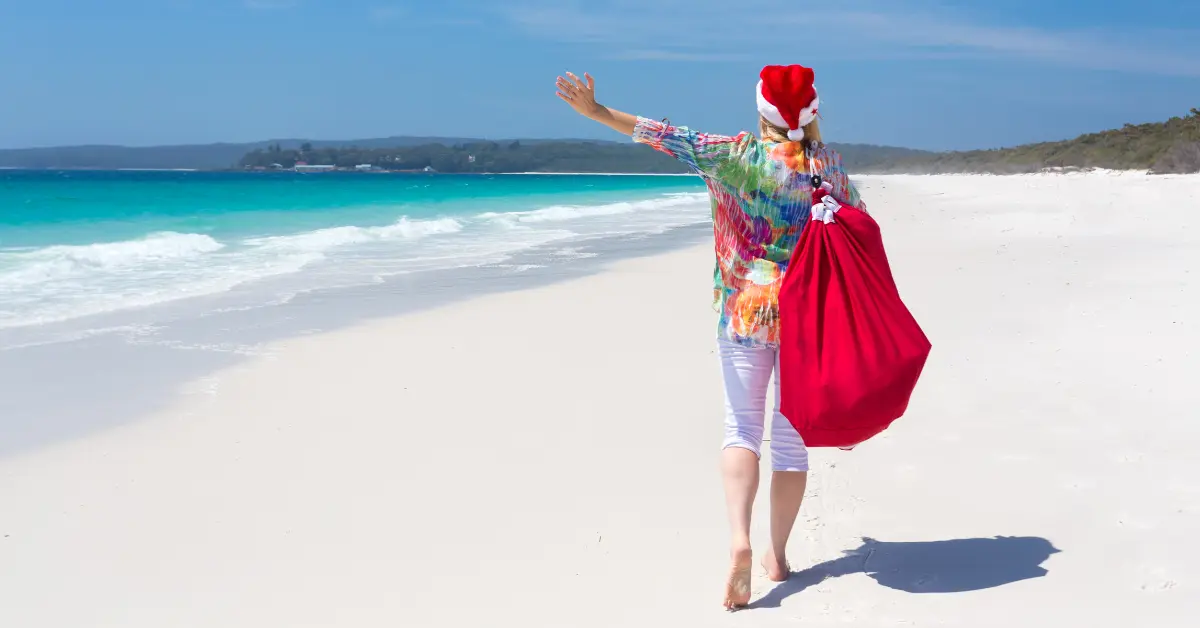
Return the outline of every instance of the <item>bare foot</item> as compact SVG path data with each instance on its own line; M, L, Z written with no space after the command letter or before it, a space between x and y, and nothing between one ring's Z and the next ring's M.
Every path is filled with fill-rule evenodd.
M725 596L724 606L727 610L732 611L745 607L749 603L751 595L752 550L749 548L735 549L731 554L732 564Z
M762 558L762 565L766 570L768 579L774 582L784 582L790 577L791 571L785 557L777 557L772 550Z

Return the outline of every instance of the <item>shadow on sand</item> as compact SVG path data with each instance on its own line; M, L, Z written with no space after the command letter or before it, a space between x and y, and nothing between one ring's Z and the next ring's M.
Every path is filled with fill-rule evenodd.
M828 579L862 572L885 587L910 593L952 593L983 590L1047 575L1041 564L1058 551L1048 539L1036 537L995 537L923 542L887 542L866 538L861 547L846 552L844 556L793 574L789 580L780 584L763 598L752 603L749 608L778 608L784 600Z

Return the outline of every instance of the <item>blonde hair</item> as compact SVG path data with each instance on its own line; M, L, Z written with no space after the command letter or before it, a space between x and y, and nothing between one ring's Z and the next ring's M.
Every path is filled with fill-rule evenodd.
M792 142L788 135L788 129L773 124L765 118L760 116L760 135L763 141L783 143ZM819 121L815 119L803 128L804 136L801 142L806 148L823 144L819 125Z

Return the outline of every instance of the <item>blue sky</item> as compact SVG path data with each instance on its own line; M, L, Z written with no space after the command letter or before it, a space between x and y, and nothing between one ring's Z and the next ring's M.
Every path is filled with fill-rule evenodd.
M997 0L953 3L934 0L725 0L0 0L0 147L101 143L140 145L254 140L282 137L341 139L402 135L493 137L618 137L576 116L553 95L553 77L566 70L595 74L602 103L711 132L733 132L754 126L754 84L762 64L799 62L816 68L826 139L939 149L991 147L1075 136L1079 133L1181 115L1200 104L1200 1L1144 0L1132 5L1105 0Z

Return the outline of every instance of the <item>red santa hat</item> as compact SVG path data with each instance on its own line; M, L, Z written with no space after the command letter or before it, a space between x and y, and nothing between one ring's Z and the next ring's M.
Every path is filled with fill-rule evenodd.
M794 141L798 141L804 138L803 127L815 120L818 113L819 99L814 84L814 70L798 65L780 66L776 65L763 67L757 89L758 111L766 120L777 126L789 129L788 137Z

